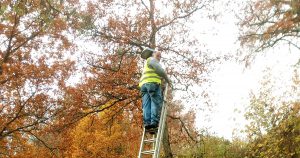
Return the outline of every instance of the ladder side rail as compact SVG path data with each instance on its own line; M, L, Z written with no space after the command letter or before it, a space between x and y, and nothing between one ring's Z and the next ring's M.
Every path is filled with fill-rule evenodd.
M157 157L159 158L159 154L161 143L162 143L163 135L165 131L166 118L167 114L167 107L165 107L164 117L163 122L161 129L160 136L158 142L159 140L158 148L157 146L158 150L158 154L157 152L158 156Z
M145 133L145 129L143 126L143 131L142 138L141 142L140 147L138 158L142 158L142 153L144 146Z
M168 84L166 84L166 89L164 93L163 103L162 105L162 109L160 119L159 127L157 136L155 146L155 152L153 156L153 158L159 158L160 148L161 143L162 139L165 126L166 117L167 111L167 105L166 101L168 89Z
M162 124L160 126L159 130L158 128L158 132L157 136L158 135L156 139L156 143L157 142L155 146L155 153L153 157L154 158L159 158L160 148L161 141L163 136L164 129L164 125L166 125L162 122L166 119L163 119L161 120ZM165 116L166 110L164 107L164 111L162 113L163 115L161 116Z

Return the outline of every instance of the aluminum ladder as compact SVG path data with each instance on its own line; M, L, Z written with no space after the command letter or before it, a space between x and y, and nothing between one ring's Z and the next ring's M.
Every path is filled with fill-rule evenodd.
M138 158L142 158L147 155L152 155L152 158L159 158L160 148L161 143L165 127L165 123L167 114L167 104L166 100L168 89L168 84L166 84L166 88L165 89L161 112L160 119L159 123L158 130L156 133L156 134L151 135L148 133L147 134L145 128L143 128L142 140L141 141L139 153ZM152 149L145 149L145 146L149 146L147 147ZM150 136L150 139L149 137Z

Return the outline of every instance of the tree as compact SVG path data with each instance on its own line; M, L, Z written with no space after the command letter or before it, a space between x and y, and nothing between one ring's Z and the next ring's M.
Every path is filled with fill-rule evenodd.
M138 127L142 127L141 118L141 101L137 86L140 75L141 60L138 56L144 46L161 49L168 59L164 62L168 69L168 73L172 74L172 79L176 85L177 89L186 90L192 85L199 84L205 81L204 74L208 71L206 67L218 58L211 58L197 47L198 41L189 37L189 18L197 11L209 7L209 1L202 1L192 0L180 2L176 1L168 1L160 2L152 0L146 1L102 1L80 2L76 0L10 1L1 1L0 10L0 92L0 155L6 157L18 157L43 155L45 157L63 157L68 154L67 150L70 143L72 130L84 130L92 115L110 109L110 115L106 116L112 120L126 113L132 123ZM87 59L88 66L82 72L85 76L80 84L69 86L67 82L70 76L75 70L75 63L65 58L70 57L71 52L76 50L76 46L71 39L75 36L98 43L100 48L95 54L81 52L83 59ZM86 135L80 135L75 139L83 139ZM77 127L78 120L82 124ZM133 8L137 12L132 12Z
M198 142L198 144L191 146L182 149L178 157L189 157L210 158L238 158L245 157L246 146L247 143L245 141L237 140L230 141L226 139L215 136L211 134L204 134L203 133L201 142Z
M183 113L184 107L181 101L169 101L168 104L168 108L167 127L165 130L163 139L163 143L166 144L170 144L170 148L169 145L164 145L165 157L170 157L175 156L176 158L183 148L192 147L199 142L199 134L195 126L195 112L191 110L185 113Z
M300 119L298 115L299 111L299 103L294 103L291 109L280 122L276 126L272 128L266 133L257 138L252 140L248 145L248 149L247 154L250 157L272 157L270 158L280 157L295 158L300 156L299 136L300 130L299 126L300 124Z
M123 99L137 99L138 93L137 85L141 72L141 60L138 56L145 46L161 50L163 51L163 57L167 59L163 61L166 66L169 75L170 74L176 88L184 91L189 90L191 85L200 84L205 81L204 74L208 71L206 67L218 58L211 58L197 47L198 41L190 37L190 29L188 26L189 20L196 11L207 9L211 1L205 1L193 0L178 2L180 1L158 1L152 0L146 1L141 1L112 1L105 3L101 1L93 1L89 3L89 12L85 14L86 18L86 23L88 27L84 28L84 35L90 35L89 38L99 44L99 48L94 52L83 54L90 66L89 69L90 74L97 80L91 79L95 88L100 87L111 89L113 87L122 88L122 91L116 91L112 90L105 93L101 92L100 96L103 97L102 101L105 101L105 98L112 98L122 96ZM104 80L111 76L115 76L120 73L124 78L112 78L107 82ZM132 67L127 65L127 61L133 61ZM140 108L140 104L136 104L135 108ZM100 6L105 6L105 12ZM104 78L102 76L104 71L106 74Z
M249 122L246 132L249 137L249 141L246 154L250 157L299 157L299 115L299 105L298 101L299 95L299 78L296 70L293 79L293 84L291 89L286 88L287 92L280 96L273 95L274 91L271 83L268 78L267 82L263 82L263 87L261 91L258 96L253 95L246 115L245 115Z
M105 60L105 54L110 54L119 53L121 58L123 54L131 54L131 58L136 58L145 47L151 47L163 51L163 62L168 69L168 73L172 76L172 80L176 86L176 88L185 90L190 86L194 84L200 84L205 79L200 75L205 73L209 64L216 60L216 58L211 58L205 52L201 51L197 45L200 42L190 36L190 29L188 25L193 14L198 11L203 10L209 7L210 1L189 0L181 2L177 1L165 1L161 2L153 0L145 1L129 1L117 3L113 2L106 4L105 13L98 6L105 5L100 2L91 2L92 12L87 15L90 15L86 23L90 26L84 33L91 35L92 40L98 42L101 49L92 55L97 54L99 55L90 57L88 61L91 66L100 68L103 66L96 60ZM118 62L116 67L122 66L122 62ZM137 74L136 79L140 78Z
M130 149L125 147L123 154L123 156L129 153L135 157L138 152L142 130L142 113L140 96L139 91L135 88L137 82L135 77L137 66L137 60L134 58L126 58L127 54L125 54L122 60L123 65L119 69L118 71L112 71L114 64L118 62L119 54L112 55L106 57L108 59L102 61L104 66L102 71L94 67L89 70L93 76L88 78L85 83L78 85L74 88L67 88L63 103L65 108L70 106L83 110L80 112L71 110L72 108L65 109L65 112L69 113L69 116L65 116L63 125L68 124L73 124L90 115L94 115L97 113L105 113L102 119L112 120L121 117L124 121L128 119L127 125L136 130L120 129L120 130L124 131L120 140L124 140L123 143L130 142ZM170 100L168 104L170 108L168 120L169 128L165 128L164 143L165 144L164 148L166 152L164 156L176 154L179 148L190 144L191 145L196 142L197 133L195 130L194 124L195 114L191 111L183 116L181 112L184 109L180 102L172 102L171 94L168 95ZM84 144L92 144L94 143L93 139L84 139ZM65 153L74 153L69 149L62 146L61 150L65 150ZM103 123L95 126L96 130L101 130ZM175 150L173 154L171 150L170 142ZM104 63L108 61L109 65ZM133 142L133 140L137 140L137 142ZM125 140L129 138L132 140ZM170 135L170 140L168 140ZM114 155L109 155L110 157Z
M57 114L61 112L58 103L59 93L61 91L56 89L57 86L63 87L74 68L74 62L70 60L63 60L64 53L72 47L71 43L64 31L68 29L66 17L69 13L61 11L67 6L59 1L36 1L32 0L28 1L15 1L5 0L0 2L0 95L0 153L1 157L12 157L10 156L26 153L32 144L30 140L38 140L52 151L55 148L46 144L40 137L39 133L44 133Z
M116 157L132 157L136 156L135 150L127 150L133 147L133 142L138 143L138 139L129 139L130 132L135 132L131 129L135 128L128 128L128 126L135 127L130 124L126 124L126 117L120 117L110 121L111 118L110 114L106 112L102 112L98 115L90 115L80 120L77 126L72 130L71 135L71 145L67 151L70 157ZM113 109L109 109L109 111Z
M291 1L283 0L274 0L258 1L254 1L249 1L244 11L244 17L240 17L241 21L240 24L242 31L240 38L241 44L250 48L253 47L255 51L247 56L248 59L256 55L254 54L260 52L263 50L274 47L281 43L290 45L300 50L299 44L296 39L299 37L300 28L299 30L300 14L300 5L299 0L289 0Z
M248 134L250 142L249 142L247 154L248 157L299 157L298 146L298 128L299 118L294 114L299 112L298 111L299 85L299 80L297 70L295 70L293 88L285 87L281 95L274 95L276 91L270 77L263 81L262 89L259 94L252 94L252 98L245 117L250 122L247 127L246 133ZM300 4L299 0L293 0L289 1L281 0L269 0L267 1L248 1L248 5L245 9L245 14L240 23L243 30L242 34L240 38L241 44L250 48L254 48L254 52L247 53L246 60L250 59L260 52L269 48L274 48L281 44L287 44L299 50L299 43L297 38L299 37L299 26L300 18L299 16Z

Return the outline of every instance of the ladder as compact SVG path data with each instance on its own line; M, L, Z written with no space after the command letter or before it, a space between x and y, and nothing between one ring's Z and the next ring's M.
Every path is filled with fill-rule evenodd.
M163 102L161 112L160 119L159 123L158 130L156 133L156 134L151 135L148 133L147 133L145 128L143 128L142 140L141 141L139 153L138 158L141 158L146 155L152 155L152 158L159 158L160 148L161 143L165 127L165 124L167 112L167 105L166 100L168 88L168 84L166 84L166 88L165 89ZM145 149L146 146L151 149Z

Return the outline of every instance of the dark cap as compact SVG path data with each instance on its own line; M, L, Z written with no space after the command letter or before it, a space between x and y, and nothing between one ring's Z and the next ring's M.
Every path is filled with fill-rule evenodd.
M141 56L143 59L146 59L152 56L153 52L155 52L155 50L150 48L146 48L142 51Z

